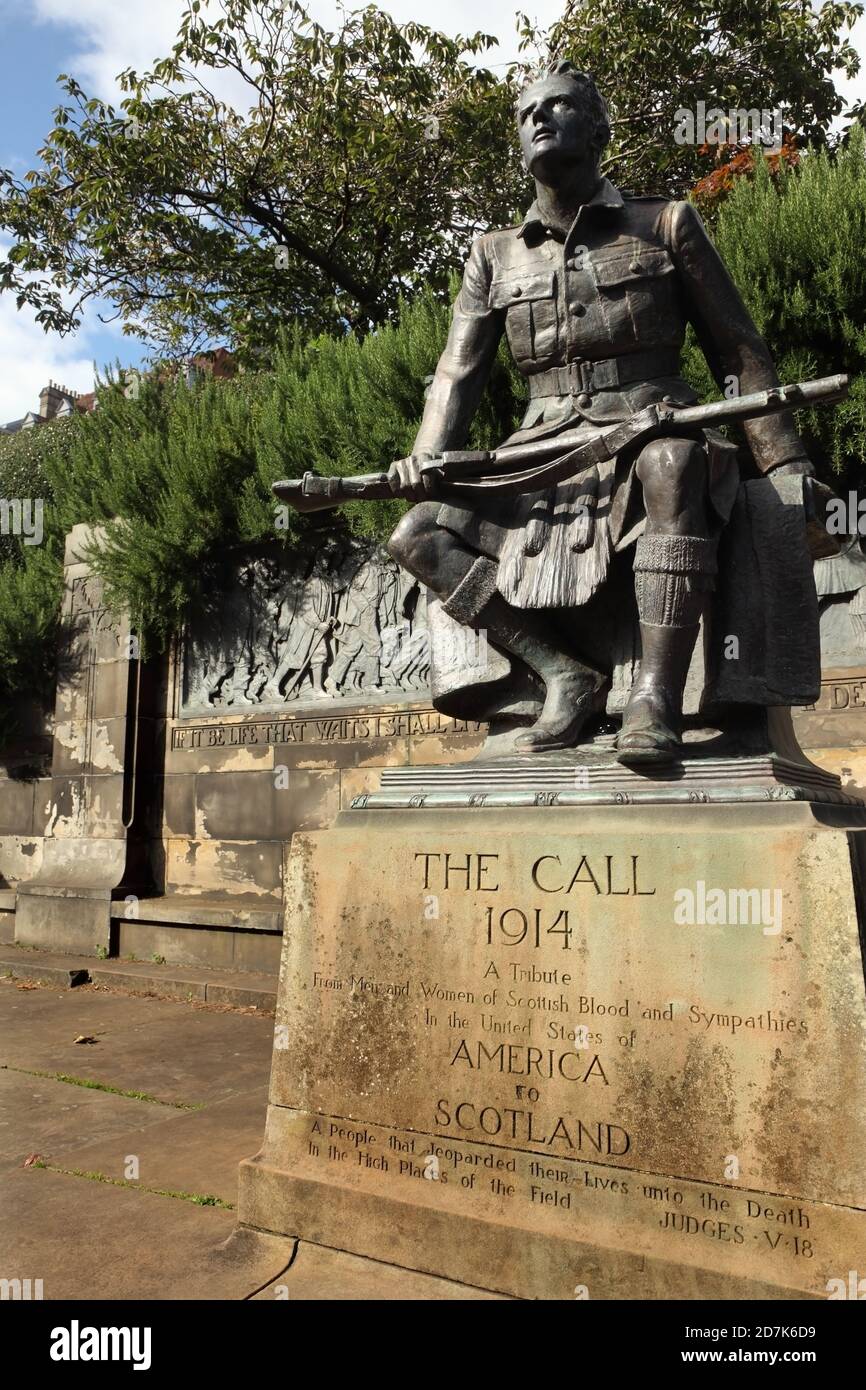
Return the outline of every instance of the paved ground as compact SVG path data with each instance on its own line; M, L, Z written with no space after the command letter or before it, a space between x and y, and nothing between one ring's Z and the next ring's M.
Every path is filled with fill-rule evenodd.
M30 963L0 981L0 1278L42 1279L45 1299L238 1299L287 1297L306 1300L456 1300L493 1297L455 1284L288 1239L234 1232L238 1162L258 1150L264 1124L273 1022L260 1008L143 995L92 984L69 988L60 983L37 983L39 977L63 981L76 962L52 956L53 977L29 951Z

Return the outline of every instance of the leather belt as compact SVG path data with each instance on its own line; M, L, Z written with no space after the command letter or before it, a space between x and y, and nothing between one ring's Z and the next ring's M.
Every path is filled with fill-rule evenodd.
M646 382L661 378L680 375L680 353L672 349L658 349L627 354L619 357L599 360L580 360L528 376L530 398L574 395L613 388L640 381Z

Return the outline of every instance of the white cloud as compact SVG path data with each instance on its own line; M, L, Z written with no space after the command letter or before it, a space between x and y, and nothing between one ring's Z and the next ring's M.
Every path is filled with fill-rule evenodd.
M94 360L100 373L104 371L107 357L112 363L116 355L126 362L136 355L134 345L121 337L119 322L104 324L98 321L98 312L109 313L106 307L93 303L86 307L81 328L73 336L47 332L39 325L28 306L18 311L14 295L6 293L0 296L0 425L22 417L30 410L38 411L40 390L52 380L77 392L90 392L94 387ZM0 240L0 256L5 256L11 244L10 239L4 235ZM67 306L72 301L65 295Z
M88 94L108 98L116 95L115 76L126 67L148 68L153 60L167 55L176 34L179 18L185 7L180 0L149 0L144 4L124 0L120 5L114 0L31 0L34 16L38 21L46 23L59 22L77 31L77 40L70 52L70 67Z
M115 78L122 71L130 67L140 73L149 69L155 61L168 55L176 39L181 17L187 7L183 0L120 0L31 0L35 19L44 23L64 23L76 32L76 40L71 44L67 67L88 94L117 104L122 95ZM210 88L226 101L248 92L246 86L231 74L225 74Z
M87 335L81 332L73 338L60 339L56 334L47 334L24 312L17 312L13 296L0 296L0 425L19 418L29 410L38 411L40 390L52 379L74 391L85 392L93 389L93 360L86 356Z

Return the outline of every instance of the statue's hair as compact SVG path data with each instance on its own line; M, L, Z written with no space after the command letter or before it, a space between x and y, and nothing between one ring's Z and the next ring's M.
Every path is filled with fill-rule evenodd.
M569 59L559 59L546 68L537 72L524 84L517 102L518 108L522 94L529 88L556 76L566 78L574 85L583 112L593 127L594 135L593 144L599 157L611 139L611 131L607 107L592 76L579 71Z

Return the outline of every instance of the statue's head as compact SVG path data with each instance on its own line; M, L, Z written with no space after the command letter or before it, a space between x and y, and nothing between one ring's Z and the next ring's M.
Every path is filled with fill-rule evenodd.
M572 165L589 161L597 165L611 135L606 105L592 77L579 72L569 60L561 60L522 89L516 105L518 129L526 168L533 176L554 182L559 174Z
M338 566L342 558L342 548L337 538L332 536L326 536L319 541L314 553L311 573L321 576L329 576Z

